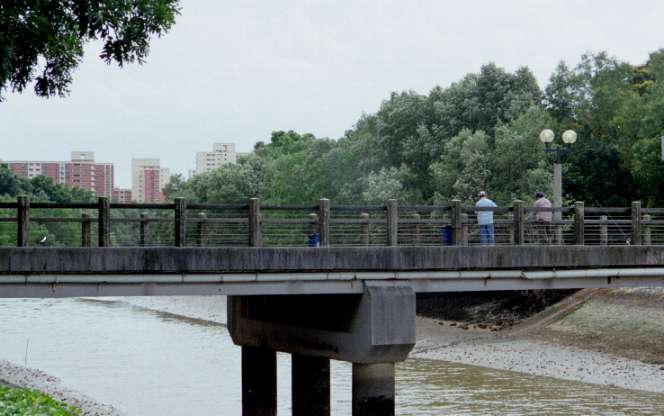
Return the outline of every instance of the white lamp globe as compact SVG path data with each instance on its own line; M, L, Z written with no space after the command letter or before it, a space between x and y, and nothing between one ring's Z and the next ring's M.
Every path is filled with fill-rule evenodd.
M553 142L555 136L554 132L550 129L546 129L542 130L539 136L541 142L546 143L544 144Z
M565 144L572 144L576 142L577 138L577 134L575 131L571 130L566 130L562 135L562 139Z

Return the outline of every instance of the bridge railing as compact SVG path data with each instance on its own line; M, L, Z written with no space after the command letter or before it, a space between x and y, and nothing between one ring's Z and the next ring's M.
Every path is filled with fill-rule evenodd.
M336 205L322 198L317 205L265 205L255 198L239 204L191 204L179 197L173 203L153 204L128 204L112 203L106 198L98 198L97 203L56 203L32 202L26 197L18 197L16 201L0 203L0 245L7 246L157 246L232 247L255 246L278 247L308 247L397 246L478 245L483 243L477 214L486 210L493 213L495 245L595 245L664 244L664 208L642 208L638 200L629 207L586 207L583 202L576 202L573 207L533 208L518 200L508 207L480 208L463 206L459 200L442 205L400 205L395 199L379 205Z

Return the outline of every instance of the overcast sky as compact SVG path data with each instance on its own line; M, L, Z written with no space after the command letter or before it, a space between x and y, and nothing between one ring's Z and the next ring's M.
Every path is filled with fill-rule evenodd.
M194 167L194 152L210 149L215 141L235 142L240 151L249 151L257 140L269 140L270 131L290 129L338 139L364 113L374 113L390 92L411 89L424 94L436 85L447 85L491 61L511 71L525 64L531 68L543 88L559 59L575 65L583 52L607 50L610 54L633 63L643 63L650 52L664 46L664 2L660 0L610 0L598 1L567 0L361 1L249 1L182 0L182 13L173 29L164 37L153 41L147 64L120 68L105 65L98 57L99 45L89 44L82 64L75 73L70 96L50 99L36 98L30 89L21 95L8 93L6 102L0 104L0 160L68 160L70 150L93 150L98 161L116 163L116 185L130 187L130 161L132 157L156 157L177 173Z

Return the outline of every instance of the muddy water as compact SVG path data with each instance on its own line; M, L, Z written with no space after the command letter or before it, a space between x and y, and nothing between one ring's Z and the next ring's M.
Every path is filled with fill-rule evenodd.
M172 314L154 312L119 302L113 303L71 299L61 300L0 300L0 358L41 369L60 378L66 386L80 391L102 402L111 404L130 415L240 415L240 351L232 343L224 326L202 320L184 319ZM414 359L397 366L398 415L439 415L443 414L548 415L590 414L605 415L659 415L664 413L664 395L655 394L485 369L438 361ZM333 361L332 370L333 415L350 415L350 365ZM279 415L288 415L290 401L289 356L280 353L278 367L279 389Z

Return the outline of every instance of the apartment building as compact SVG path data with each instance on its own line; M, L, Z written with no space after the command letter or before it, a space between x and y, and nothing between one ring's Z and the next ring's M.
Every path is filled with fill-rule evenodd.
M84 151L72 151L70 161L12 161L6 162L10 170L17 176L30 179L41 175L50 177L55 184L61 184L70 189L81 188L89 191L98 196L111 197L114 189L114 167L112 163L95 163L94 158L94 152Z
M134 158L132 161L132 183L131 196L132 200L139 203L158 202L163 202L165 199L163 193L163 189L170 178L170 169L160 167L160 160L157 158Z
M131 189L119 188L114 188L113 191L112 200L119 203L130 203L132 200L132 193Z
M227 163L236 163L237 159L237 156L234 143L214 143L212 152L196 152L196 168L193 172L194 175L201 174L218 168Z

